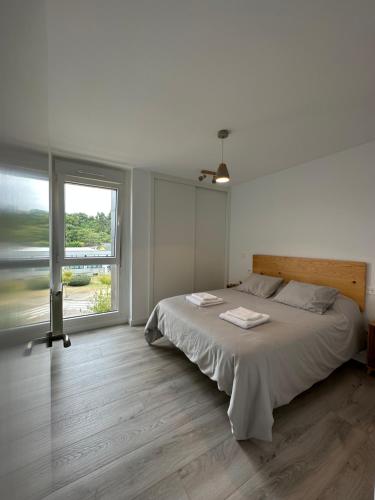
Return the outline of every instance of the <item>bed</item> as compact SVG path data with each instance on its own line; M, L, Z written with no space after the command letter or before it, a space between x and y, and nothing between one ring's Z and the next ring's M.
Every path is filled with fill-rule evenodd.
M212 290L215 295L224 298L224 303L213 307L201 308L188 302L183 295L162 300L156 306L145 327L146 341L151 344L164 335L209 377L216 382L219 388L230 396L228 415L233 435L238 441L253 438L272 441L273 409L288 403L299 394L327 376L340 365L348 360L363 347L365 339L362 315L360 311L364 306L366 267L364 263L269 256L253 256L253 272L283 277L286 281L295 280L336 287L341 292L332 308L322 315L299 309L232 289ZM220 319L219 313L240 306L271 315L271 321L249 330L244 330Z

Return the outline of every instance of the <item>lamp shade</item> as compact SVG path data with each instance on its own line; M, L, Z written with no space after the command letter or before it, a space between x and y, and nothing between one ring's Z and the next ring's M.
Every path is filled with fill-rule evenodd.
M227 166L225 163L221 163L218 168L217 170L216 177L216 182L219 183L224 183L229 182L230 179L228 171Z

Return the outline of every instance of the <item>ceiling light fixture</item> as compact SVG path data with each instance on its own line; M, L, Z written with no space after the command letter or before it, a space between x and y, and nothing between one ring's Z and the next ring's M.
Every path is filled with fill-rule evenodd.
M216 175L216 182L219 183L224 183L229 182L230 179L229 174L227 167L227 166L224 162L223 157L224 159L224 139L228 137L229 133L229 131L225 129L221 130L219 130L217 135L218 137L221 141L221 162L217 170Z
M221 141L221 162L216 172L208 170L202 170L200 175L198 179L202 181L208 176L212 176L212 183L226 183L230 181L230 178L227 166L224 162L224 149L223 142L228 136L230 132L226 129L218 130L217 136Z

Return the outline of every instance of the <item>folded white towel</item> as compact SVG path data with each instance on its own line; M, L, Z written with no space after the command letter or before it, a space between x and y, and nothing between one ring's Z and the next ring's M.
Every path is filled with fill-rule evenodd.
M202 292L198 293L193 293L192 296L198 300L199 300L206 303L207 302L215 302L218 298L217 296L210 294L206 292Z
M186 300L187 300L195 305L202 307L207 307L215 305L221 304L224 302L223 299L218 297L215 301L204 302L204 301L197 299L192 295L188 295L186 296Z
M227 311L227 314L229 314L235 317L244 321L249 321L249 320L253 321L261 318L262 314L243 307L238 307L238 308Z
M252 321L244 321L233 316L227 312L219 314L219 318L220 318L231 323L244 329L249 329L262 324L266 322L270 319L270 316L266 314L262 314L262 318Z

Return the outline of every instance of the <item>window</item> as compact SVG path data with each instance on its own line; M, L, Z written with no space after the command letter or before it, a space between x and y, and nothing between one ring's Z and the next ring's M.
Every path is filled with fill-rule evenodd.
M79 184L65 183L65 256L69 258L92 257L104 257L115 256L117 190Z

